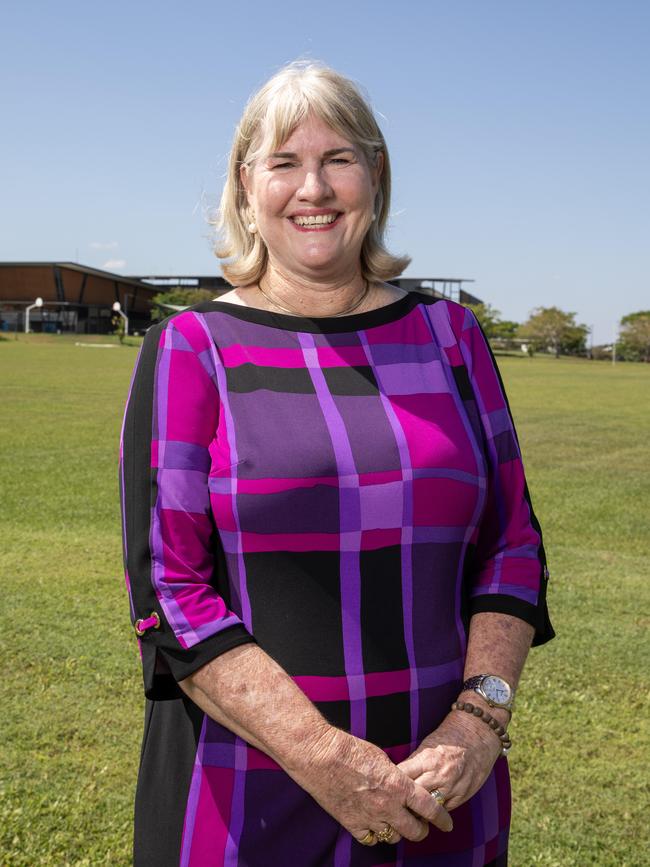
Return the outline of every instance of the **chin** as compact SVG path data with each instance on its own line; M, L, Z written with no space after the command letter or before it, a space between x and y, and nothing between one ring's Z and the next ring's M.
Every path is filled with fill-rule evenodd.
M314 251L313 255L307 254L296 258L296 264L299 268L320 271L336 271L347 270L350 263L350 256L340 250L330 251L325 252L323 251Z
M312 262L304 263L297 269L300 274L318 279L327 279L336 280L341 274L343 270L339 262L335 260L319 263Z

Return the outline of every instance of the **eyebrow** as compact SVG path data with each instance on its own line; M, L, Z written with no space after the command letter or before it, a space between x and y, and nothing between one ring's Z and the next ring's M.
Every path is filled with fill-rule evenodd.
M332 156L346 152L356 153L352 147L343 147L328 150L323 152L323 156ZM270 154L268 158L288 158L295 159L298 155L294 152L275 152Z

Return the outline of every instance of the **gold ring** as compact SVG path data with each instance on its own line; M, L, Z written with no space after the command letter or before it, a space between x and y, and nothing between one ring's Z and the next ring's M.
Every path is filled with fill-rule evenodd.
M442 806L446 803L446 799L438 788L431 791L431 795L436 801L438 803Z
M380 842L390 842L391 839L394 833L394 830L390 824L387 824L385 828L380 831L377 835L377 840Z
M373 831L369 830L364 836L364 837L357 842L367 846L373 844L375 839L375 835Z

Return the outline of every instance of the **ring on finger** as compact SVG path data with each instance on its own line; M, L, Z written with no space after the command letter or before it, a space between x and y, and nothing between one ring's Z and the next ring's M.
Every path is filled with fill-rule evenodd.
M385 828L380 831L377 835L378 842L390 842L391 839L394 833L394 830L390 824L387 824Z
M357 842L367 846L373 845L375 838L375 833L370 829L364 836L364 837Z
M432 790L430 794L436 801L438 803L442 806L445 804L446 800L439 788L435 788L437 789Z

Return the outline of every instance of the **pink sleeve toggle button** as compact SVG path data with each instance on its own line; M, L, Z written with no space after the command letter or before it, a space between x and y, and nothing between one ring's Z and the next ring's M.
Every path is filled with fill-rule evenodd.
M134 627L136 635L139 637L143 636L149 629L158 629L160 626L160 620L159 616L156 612L152 612L150 616L146 618L141 618L135 621Z

